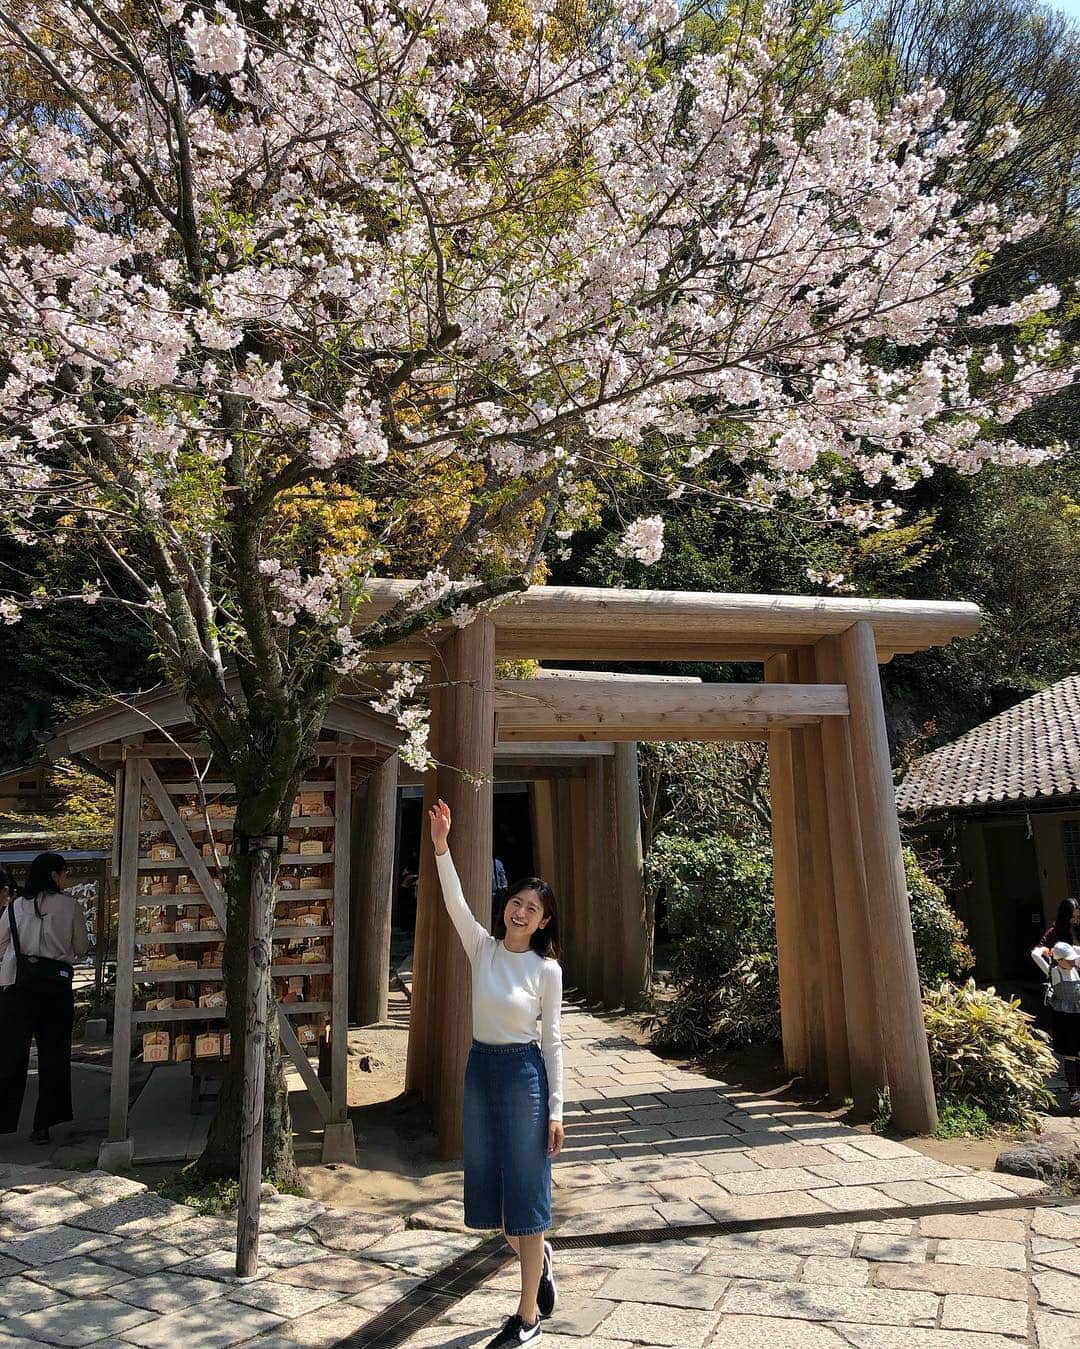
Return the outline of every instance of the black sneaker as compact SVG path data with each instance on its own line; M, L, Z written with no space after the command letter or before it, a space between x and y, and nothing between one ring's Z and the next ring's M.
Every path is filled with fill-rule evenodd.
M537 1292L537 1304L540 1315L544 1318L550 1317L558 1306L558 1293L553 1271L553 1250L551 1244L545 1240L544 1251L543 1268Z
M518 1314L509 1316L501 1331L487 1344L486 1349L505 1349L539 1340L541 1333L541 1320L539 1316L534 1324L527 1326Z

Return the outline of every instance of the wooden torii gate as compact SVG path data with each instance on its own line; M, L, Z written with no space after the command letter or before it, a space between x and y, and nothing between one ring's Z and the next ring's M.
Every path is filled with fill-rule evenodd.
M466 894L482 922L489 918L493 768L496 743L594 740L626 744L649 739L765 740L769 747L781 1016L786 1064L866 1109L888 1088L896 1124L911 1132L929 1131L937 1123L877 665L895 654L925 649L977 631L978 607L964 603L536 587L463 628L449 625L381 656L431 661L431 748L438 764L425 779L425 806L441 795L455 807L454 854ZM433 1103L444 1155L460 1155L463 1073L472 1034L466 962L443 910L430 848L421 860L407 1082ZM764 683L695 685L623 680L615 693L610 679L497 681L496 658L605 662L735 661L761 664ZM604 907L587 913L585 966L600 970L614 931L637 922ZM410 581L375 583L371 617L385 611L411 589Z

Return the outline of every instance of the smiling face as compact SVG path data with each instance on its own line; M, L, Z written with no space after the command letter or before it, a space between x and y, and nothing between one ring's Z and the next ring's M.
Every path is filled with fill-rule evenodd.
M526 888L510 896L505 905L503 917L508 941L511 946L523 949L529 945L534 933L547 925L548 920L543 899L536 889Z

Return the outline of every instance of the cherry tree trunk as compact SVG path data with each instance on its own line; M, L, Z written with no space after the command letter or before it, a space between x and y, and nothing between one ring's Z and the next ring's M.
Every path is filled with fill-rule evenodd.
M276 1183L294 1183L296 1171L287 1088L269 970L269 934L272 924L279 853L259 848L248 852L237 849L231 857L227 880L227 930L223 962L223 979L227 998L231 1048L214 1117L196 1170L207 1177L241 1177L241 1143L246 1128L250 1132L255 1105L250 1093L259 1087L257 1071L248 1062L249 1051L263 1057L261 1091L262 1118L261 1141L261 1173ZM237 815L237 837L243 837L244 802L240 799ZM261 950L265 939L265 976L253 951ZM256 995L262 1015L257 1018L251 996Z

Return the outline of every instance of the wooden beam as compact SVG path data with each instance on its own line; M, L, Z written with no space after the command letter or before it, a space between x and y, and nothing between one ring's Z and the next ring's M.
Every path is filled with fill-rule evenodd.
M867 622L857 622L839 636L842 669L848 685L851 708L850 729L856 791L859 805L871 928L877 943L875 970L886 1014L882 1021L893 1118L899 1128L914 1133L932 1133L937 1124L937 1112L924 1023L888 743L872 629Z
M824 716L846 716L848 708L844 685L770 684L690 684L627 680L614 684L605 678L499 680L495 700L500 737L534 727L539 738L562 725L571 728L609 728L613 732L628 727L640 727L670 735L684 731L692 739L696 732L721 727L763 730L767 728L812 724Z
M809 1061L806 1004L800 942L800 886L792 731L775 731L768 738L774 900L776 918L777 960L784 1062L788 1072L795 1074L806 1073ZM785 655L774 658L765 664L765 680L787 681L794 658Z
M887 1080L876 968L877 959L870 922L869 906L849 724L845 719L831 719L821 725L821 732L837 922L841 937L839 946L846 1010L852 1098L857 1113L868 1116L874 1111ZM831 637L820 641L816 650L817 674L830 682L840 678L841 666L838 639Z
M499 747L518 739L543 740L547 735L553 740L563 740L570 736L583 743L598 740L625 743L649 741L756 742L766 742L771 731L765 725L740 728L722 725L714 726L704 723L673 723L660 727L653 723L596 726L591 724L573 725L565 722L544 726L536 722L520 728L505 726L500 717L499 734Z
M693 633L699 650L703 633L712 641L761 651L765 647L812 645L819 637L836 634L860 620L870 624L880 649L917 650L977 632L981 615L973 604L916 600L885 600L848 596L832 597L659 591L536 585L496 610L497 648L501 658L517 641L537 659L556 658L549 649L562 633L576 640L576 648L587 660L590 647L606 640L639 641L687 640L687 632ZM369 584L370 603L365 606L365 621L373 621L416 587L417 582L380 580Z
M539 767L549 764L560 766L582 763L586 757L609 755L615 753L613 744L601 741L584 744L575 741L567 742L545 742L533 746L526 742L518 742L496 746L496 769L503 766L512 767L521 762Z
M290 1059L298 1071L325 1125L333 1122L333 1110L330 1099L318 1077L304 1048L300 1043L285 1009L279 1004L276 1005L279 1038Z
M143 783L158 809L195 881L199 886L203 899L212 909L224 933L226 926L226 913L223 895L218 883L213 879L201 854L192 841L189 830L179 815L169 793L149 761L144 759L142 769Z
M394 886L395 838L399 758L394 754L368 779L353 886L355 926L351 967L353 1020L362 1026L385 1021L388 1014L389 965L391 936L391 914Z
M488 929L491 915L492 837L492 771L494 756L494 624L489 616L481 614L447 641L454 650L454 681L447 693L451 711L446 718L441 756L448 770L458 774L452 801L454 828L451 845L465 895L477 919ZM472 1038L471 979L467 960L455 933L445 953L438 1024L443 1050L437 1108L440 1151L444 1157L460 1157L463 1145L462 1120L465 1069Z
M651 980L645 918L644 883L638 756L637 744L618 744L613 762L617 847L617 898L622 921L622 1005L631 1010L639 1008L647 997Z

